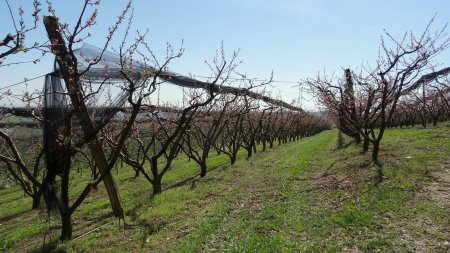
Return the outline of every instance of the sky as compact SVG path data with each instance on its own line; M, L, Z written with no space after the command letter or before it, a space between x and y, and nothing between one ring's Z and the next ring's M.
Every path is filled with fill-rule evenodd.
M231 56L234 50L239 50L239 59L243 61L237 70L253 78L265 79L273 72L275 81L270 88L274 95L280 95L283 100L289 102L298 97L299 91L297 84L302 79L315 76L319 72L334 73L339 76L343 75L343 68L357 69L364 62L375 64L381 39L385 29L396 38L401 38L406 31L422 32L431 18L437 14L433 28L438 29L450 21L450 1L446 0L380 0L376 1L362 0L175 0L157 1L153 0L135 0L133 4L134 16L131 33L149 31L148 42L160 58L164 59L166 42L177 48L183 40L185 51L183 57L171 63L170 70L186 75L207 76L211 73L204 60L210 61L223 42L226 55ZM128 1L119 0L102 0L96 24L89 32L93 35L85 41L90 44L100 46L104 44L108 29L114 22ZM52 68L53 58L50 54L38 64L27 64L10 67L0 67L0 88L23 80L50 72ZM82 6L82 0L53 0L54 7L61 20L73 28ZM0 37L13 31L5 0L0 0ZM26 38L30 41L42 41L47 38L44 28L42 24ZM171 101L177 92L175 87L163 86L161 90L162 100ZM29 14L31 0L9 0L14 10L21 5L25 8L25 15ZM304 93L303 107L310 109L314 108L311 97ZM28 89L41 89L43 80L39 79L28 83ZM449 65L450 50L446 50L438 59L445 65ZM17 93L26 88L23 84L11 89ZM120 41L120 32L111 45L116 47ZM47 14L47 6L43 2L41 15ZM8 60L23 59L24 55L15 55ZM0 103L1 107L10 102L3 99Z

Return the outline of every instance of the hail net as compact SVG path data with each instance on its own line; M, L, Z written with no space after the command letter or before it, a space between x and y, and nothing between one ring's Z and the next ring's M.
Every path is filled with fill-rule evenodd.
M47 75L45 80L44 125L44 147L47 164L47 173L53 177L61 173L61 169L71 152L65 152L61 137L68 121L67 117L71 117L69 121L73 127L72 131L78 131L79 134L71 136L81 136L77 143L85 143L107 124L119 111L123 109L129 95L127 88L127 83L122 76L121 58L116 54L85 44L78 49L73 50L78 62L78 69L81 75L82 90L88 109L87 114L81 117L89 117L95 125L95 129L89 136L85 136L81 133L78 121L69 115L71 107L62 77L56 62L53 72ZM144 78L141 78L142 73L157 73L160 79L179 86L197 89L206 89L214 92L229 93L241 96L247 96L296 111L303 112L301 108L293 106L283 101L270 98L249 90L200 81L172 72L158 71L149 66L134 63L132 76L135 88L144 87ZM94 65L89 63L95 61Z
M70 159L72 152L65 147L64 133L70 128L71 135L71 140L74 145L81 146L87 142L101 130L124 106L127 101L129 94L126 88L127 82L122 78L120 61L120 57L114 54L92 46L85 44L78 49L73 50L78 62L78 71L83 74L80 78L82 83L81 87L81 91L84 97L87 108L87 113L78 117L89 117L94 124L94 131L87 136L82 132L77 118L72 112L72 106L59 67L56 62L53 72L46 75L44 86L44 111L43 138L46 164L47 168L44 180L44 192L48 195L46 199L56 199L55 195L54 185L56 175L61 175L65 166L70 166ZM133 83L138 87L143 85L139 74L133 75ZM136 70L138 74L141 70L141 67L137 65Z

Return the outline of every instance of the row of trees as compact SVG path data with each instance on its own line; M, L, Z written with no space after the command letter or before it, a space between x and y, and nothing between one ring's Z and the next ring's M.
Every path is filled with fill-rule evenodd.
M260 107L265 103L245 97L229 94L214 94L210 97L205 94L198 96L198 91L192 91L186 102L187 107L153 107L148 112L139 112L140 120L133 122L128 137L120 149L119 158L136 172L136 176L143 176L151 184L153 195L161 193L163 176L167 173L173 161L181 155L198 164L201 177L205 177L207 172L207 160L212 153L228 155L231 164L236 163L238 150L245 149L248 158L258 151L263 151L277 145L315 134L330 127L327 121L308 113L302 113L275 106ZM71 216L86 197L86 189L95 189L104 175L99 171L95 160L88 147L73 147L76 137L69 142L61 138L62 148L70 150L70 166L63 170L60 181L49 186L58 188L53 198L47 199L49 208L60 211L62 226L62 240L70 239L71 231ZM3 147L0 154L4 176L19 185L33 200L32 208L39 208L41 198L46 186L43 180L49 173L45 169L44 153L42 140L36 139L31 146L28 141L32 133L26 139L16 138L4 128L1 133ZM96 135L109 161L116 152L121 134L124 130L123 126L128 124L128 118L124 120L114 120ZM70 185L70 175L74 174L78 177L87 170L92 180L75 199L69 199ZM71 135L77 135L76 130Z
M21 27L16 29L16 35L9 35L0 45L8 48L3 58L34 49L54 53L57 72L47 76L44 94L33 97L28 96L21 101L27 101L30 110L22 112L33 118L44 133L44 141L37 139L30 144L5 129L0 129L0 157L2 173L21 186L25 193L33 198L33 208L39 207L40 200L43 195L47 208L58 212L61 222L61 240L69 240L72 236L72 216L93 189L104 182L114 215L119 218L124 217L121 200L111 171L120 159L128 164L151 183L154 195L162 191L161 180L177 156L184 154L199 165L201 177L207 173L206 160L213 151L229 155L231 164L236 161L237 152L243 147L250 158L260 143L265 151L267 144L271 148L277 140L279 144L301 137L314 134L328 127L325 121L292 106L266 104L259 101L256 93L249 92L256 87L251 80L239 75L246 88L223 89L237 69L237 52L227 59L222 49L209 65L212 72L207 88L187 91L182 106L155 107L155 94L162 82L168 79L166 70L170 62L182 56L183 48L176 50L169 46L164 60L158 60L146 40L146 34L137 33L136 40L129 39L132 22L132 9L130 1L110 29L103 47L94 56L82 55L73 46L91 35L87 31L95 24L100 1L85 0L80 15L72 28L56 17L56 12L51 3L47 2L49 15L43 19L49 43L36 43L24 50L25 34L29 31L20 20ZM89 167L93 177L73 199L69 198L70 186L74 169L81 171L81 167ZM111 56L106 51L121 25L125 26L124 35L118 49L118 60L112 65L105 65L104 59ZM98 119L111 119L105 115L117 110L114 106L124 108L122 116L103 126ZM104 99L107 110L94 105L100 91L109 90ZM34 1L34 25L31 30L35 29L40 13L40 1ZM1 110L0 115L2 119L11 114L17 114L16 110ZM10 98L13 94L8 90L0 95ZM114 98L113 90L119 91L119 98ZM261 96L264 101L269 97Z
M362 153L368 152L370 144L372 144L372 161L377 165L379 182L383 177L383 169L378 156L381 142L386 128L407 123L414 124L414 116L423 117L423 123L430 117L436 122L440 119L446 119L448 112L448 79L444 79L450 73L450 68L444 68L436 71L438 65L433 59L447 49L450 43L450 38L446 32L446 26L439 30L432 31L433 18L422 33L418 36L411 32L405 33L401 39L397 40L388 33L381 39L380 53L374 66L364 65L359 72L345 71L345 78L338 78L324 74L320 74L315 78L310 78L305 81L317 96L320 102L324 106L334 119L339 129L344 133L352 137L358 144L362 142ZM433 93L430 88L424 88L423 96L418 97L414 95L414 91L422 87L428 87L430 83L435 84ZM409 106L415 106L416 111ZM426 96L426 89L430 90Z
M201 107L192 107L199 104L200 97L197 92L193 92L186 103L190 105L183 108L159 108L147 113L146 120L134 124L132 133L122 149L121 158L135 170L137 175L142 174L152 184L153 194L159 194L161 190L161 180L170 167L173 160L181 154L185 155L192 161L198 164L201 178L207 175L207 159L213 153L224 154L228 156L231 164L236 162L238 152L242 149L246 150L247 157L251 157L257 150L259 144L264 152L267 147L272 148L275 143L281 144L288 141L315 134L328 128L329 126L327 121L308 113L302 113L275 106L261 107L261 102L247 97L228 94L213 94L214 99L204 99ZM108 135L108 143L115 143L111 140L117 131L110 131Z
M413 127L420 124L423 128L429 125L435 126L440 122L446 121L450 119L450 81L448 80L448 76L442 76L431 82L428 86L424 86L408 95L405 95L399 103L397 111L394 113L393 120L390 125L390 127Z

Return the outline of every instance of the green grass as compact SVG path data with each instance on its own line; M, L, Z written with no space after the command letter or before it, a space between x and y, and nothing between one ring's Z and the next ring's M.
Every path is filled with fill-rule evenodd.
M177 159L163 181L163 194L150 199L151 187L143 178L133 179L134 172L127 168L122 168L114 174L119 186L126 212L126 229L118 224L112 217L105 191L102 186L91 194L74 216L74 233L75 237L109 222L113 223L77 240L61 244L50 244L61 252L106 252L295 252L340 252L348 250L367 252L415 252L420 251L447 252L443 242L450 239L450 205L435 198L436 193L427 189L448 169L450 148L450 126L445 125L431 129L395 129L387 131L382 143L380 159L384 166L386 180L376 188L376 172L370 161L370 156L360 154L360 148L354 145L337 150L337 131L327 131L315 136L288 143L264 152L259 152L246 161L243 151L235 165L230 166L226 156L212 156L208 163L212 169L203 180L196 176L199 170L195 163L188 163L184 156ZM53 242L58 236L58 222L54 214L49 223L45 211L28 211L32 201L22 195L15 186L0 190L0 247L14 252L41 250L44 235L47 231L46 242ZM86 175L81 177L75 173L71 195L75 196L87 180ZM191 177L192 181L177 187L172 186L178 182Z

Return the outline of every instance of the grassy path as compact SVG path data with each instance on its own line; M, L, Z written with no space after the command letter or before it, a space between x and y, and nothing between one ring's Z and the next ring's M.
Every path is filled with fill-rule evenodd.
M223 165L212 171L203 179L197 179L186 185L164 191L161 195L151 200L145 199L127 213L131 224L140 224L145 226L124 231L118 228L109 227L75 242L70 242L61 247L70 251L88 251L92 247L117 251L167 252L232 251L272 252L277 250L293 248L289 231L289 218L285 215L292 206L291 197L295 195L293 185L300 181L298 177L317 156L334 148L336 137L336 131L328 131L317 136L286 144L256 155L249 160L241 159L233 166Z
M387 178L379 187L374 187L375 173L368 156L360 155L358 146L350 145L342 149L337 149L337 131L327 131L318 135L276 147L246 160L242 156L235 165L229 166L225 157L218 156L211 159L210 166L215 168L204 178L193 177L199 172L196 166L183 160L178 161L166 179L164 193L154 198L149 198L149 185L140 179L132 179L131 172L117 174L124 199L128 225L125 229L114 223L77 240L56 246L62 252L134 252L448 252L450 248L450 209L447 201L450 191L450 186L448 177L450 145L449 125L434 129L400 129L388 131L381 150L381 156ZM113 220L103 190L99 189L82 207L75 220L78 234ZM17 221L29 222L26 227L41 228L38 221L30 222L40 216L35 211L13 218L19 220L5 221L0 230L6 233L8 228L13 228L13 233L4 238L25 238L30 244L13 244L12 249L18 251L41 250L43 233L38 231L31 238L28 230L21 232ZM190 181L176 187L168 187L188 177L192 177Z
M330 131L319 136L303 140L295 147L280 147L275 151L262 155L250 161L246 164L241 163L245 168L235 181L230 182L232 187L239 190L233 195L228 204L230 210L220 221L208 240L199 248L186 248L182 242L176 251L183 249L187 252L198 251L230 251L241 252L245 251L264 252L285 251L293 248L291 218L287 214L293 209L302 207L305 202L296 198L296 188L304 187L294 187L294 181L308 165L310 161L331 148L335 142L335 133Z

